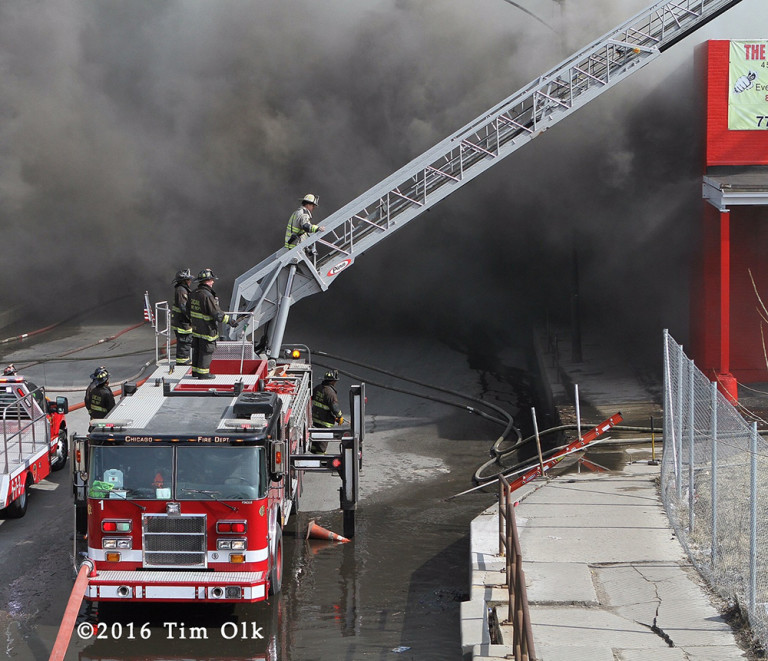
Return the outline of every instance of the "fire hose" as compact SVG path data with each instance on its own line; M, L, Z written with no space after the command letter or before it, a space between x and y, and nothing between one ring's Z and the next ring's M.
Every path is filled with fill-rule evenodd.
M61 661L64 659L75 624L82 600L86 591L88 582L88 575L95 569L90 560L86 559L81 565L74 585L71 592L59 630L50 656L48 661Z
M503 433L494 443L490 451L491 458L479 466L473 475L473 483L480 485L496 480L501 474L508 475L517 471L531 463L531 460L522 460L511 466L504 466L503 462L518 452L521 447L535 440L536 434L523 438L518 429L514 425L512 415L497 405L454 391L410 378L401 376L381 368L328 353L323 351L315 350L312 355L325 357L355 365L424 387L444 392L469 401L477 402L500 413L504 419L492 416L473 407L437 397L371 381L343 369L338 371L354 379L363 380L372 385L385 389L464 409L497 424L506 425ZM565 424L541 431L539 436L568 431L576 431L579 426L575 424ZM613 428L617 431L632 431L651 434L654 430L650 427L618 425ZM517 440L510 448L502 449L502 444L513 430L517 436ZM563 449L564 445L546 451L545 457ZM499 469L489 474L485 474L493 465ZM324 367L330 367L329 365L319 361L314 362Z

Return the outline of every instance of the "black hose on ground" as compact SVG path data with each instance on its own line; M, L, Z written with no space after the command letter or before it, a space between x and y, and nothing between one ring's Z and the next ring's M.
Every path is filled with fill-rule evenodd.
M514 424L513 416L498 405L451 390L443 387L430 384L408 377L397 375L387 370L368 364L338 356L320 350L311 352L314 354L341 361L383 374L437 391L446 393L467 401L472 401L497 412L506 419L506 427L494 445L494 447L504 441L510 433L514 432L519 442L521 435L520 431ZM460 405L444 400L434 398L424 395L403 390L399 390L393 387L374 384L380 387L391 389L408 394L459 407L500 423L504 423L478 411L472 407ZM327 368L329 366L318 362ZM348 371L344 373L349 375Z

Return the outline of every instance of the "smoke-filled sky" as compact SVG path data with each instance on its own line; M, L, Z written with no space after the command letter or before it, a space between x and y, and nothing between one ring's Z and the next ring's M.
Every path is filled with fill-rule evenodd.
M602 0L520 1L544 21L536 21L503 0L110 0L6 0L0 3L0 211L5 279L0 305L51 321L133 291L137 316L145 288L155 301L170 296L170 281L177 268L211 266L221 277L216 287L226 307L234 278L280 247L287 219L305 192L320 194L319 221L500 100L647 5L651 0ZM468 185L358 261L329 292L297 303L288 326L325 315L393 329L403 325L460 339L482 327L487 336L523 326L530 318L567 317L574 252L579 256L582 309L588 318L653 337L665 326L684 334L687 324L688 269L700 208L698 105L693 70L694 46L709 38L768 38L768 17L763 0L748 0L673 48L670 52Z

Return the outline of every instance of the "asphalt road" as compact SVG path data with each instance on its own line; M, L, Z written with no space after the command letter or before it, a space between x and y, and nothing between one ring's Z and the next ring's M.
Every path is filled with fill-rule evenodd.
M472 470L483 461L500 427L453 407L367 384L367 431L356 535L350 544L310 543L303 539L309 519L340 533L342 526L337 490L341 483L335 476L310 476L300 512L286 530L286 562L283 594L272 602L229 610L171 605L97 610L81 608L80 620L97 624L96 637L88 639L74 633L66 659L279 659L283 660L336 659L441 659L461 658L458 625L459 605L468 590L469 521L491 503L492 496L481 492L448 502L444 499L469 487ZM48 659L73 582L72 505L69 465L34 490L26 517L0 523L0 622L9 659ZM120 334L126 327L92 325L63 329L6 349L3 361L16 363L29 378L78 404L89 373L99 364L108 365L113 383L136 376L154 353L154 337L147 325ZM433 341L410 338L345 339L343 343L315 332L313 347L380 366L396 373L513 406L521 384L508 382L505 375L516 372L521 356L507 355L496 364L503 370L472 370L465 356ZM80 409L68 415L69 433L87 429L87 415ZM335 361L335 365L384 385L393 379ZM357 381L343 375L338 387L346 403L346 388ZM67 360L50 360L66 353Z

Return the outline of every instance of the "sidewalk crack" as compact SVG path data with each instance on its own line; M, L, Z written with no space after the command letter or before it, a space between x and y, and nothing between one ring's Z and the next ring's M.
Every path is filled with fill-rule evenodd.
M635 620L636 623L647 628L660 637L667 643L669 647L676 647L670 636L660 627L658 626L657 622L662 600L659 594L658 585L643 574L638 567L633 566L633 569L647 582L653 586L656 597L657 606L655 611L652 625Z

